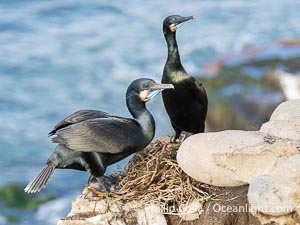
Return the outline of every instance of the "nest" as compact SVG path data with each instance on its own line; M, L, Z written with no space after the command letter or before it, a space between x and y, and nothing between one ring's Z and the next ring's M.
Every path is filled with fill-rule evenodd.
M206 185L195 180L184 173L177 163L176 156L180 144L167 143L158 139L152 143L142 151L136 153L128 163L124 171L113 174L111 175L119 178L118 187L114 187L109 193L103 193L91 188L87 188L91 193L99 199L101 199L109 197L110 201L117 201L121 200L126 201L137 201L141 206L151 203L162 204L170 206L177 206L187 205L196 200L203 203L212 197L209 193L210 186Z

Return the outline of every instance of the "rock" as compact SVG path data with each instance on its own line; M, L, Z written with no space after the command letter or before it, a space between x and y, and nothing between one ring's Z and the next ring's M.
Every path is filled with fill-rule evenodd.
M272 144L264 142L264 136L257 132L252 131L226 130L228 131L215 132L192 135L183 142L179 149L177 156L177 160L180 167L190 176L204 183L217 186L239 186L249 183L255 178L260 175L270 173L273 169L277 162L291 155L299 154L297 148L293 145L287 145L279 140Z
M72 208L68 216L73 216L79 213L85 213L93 211L96 207L96 201L90 201L90 200L78 197L73 201L72 206ZM97 205L100 205L98 202Z
M123 221L116 219L113 218L116 216L115 213L111 212L107 212L109 213L101 214L85 219L87 220L84 221L91 222L94 224L112 225L126 225Z
M214 192L217 197L218 198L212 199L205 203L201 209L199 209L198 219L191 221L187 221L181 216L179 217L175 215L166 215L168 218L168 224L173 225L171 224L178 225L176 224L185 225L243 225L261 225L258 219L250 213L248 200L247 197L248 186L246 184L245 186L231 187L214 187Z
M152 204L150 204L141 209L137 212L137 219L138 225L146 225L144 224L151 225L167 225L167 222L165 218L161 213L160 207L158 205Z
M72 210L75 214L59 221L57 225L129 225L133 224L140 225L163 225L170 224L192 225L215 224L226 224L237 225L242 224L261 225L257 218L250 213L247 209L248 205L247 194L248 186L240 186L238 187L230 187L226 188L222 187L214 187L213 190L218 199L209 199L203 206L201 199L192 201L192 203L188 205L181 205L177 213L175 207L171 209L172 205L167 211L167 206L161 205L160 207L151 203L145 204L141 204L141 202L131 201L125 203L121 200L118 200L115 205L108 199L95 200L87 199L83 201L75 199L72 207L79 209L79 207L75 205L85 202L80 211ZM88 200L92 206L96 201L96 209L91 209L87 203ZM103 208L107 210L103 213L99 213ZM107 207L107 203L111 206ZM119 212L121 210L121 215ZM162 214L163 212L167 214Z
M180 207L178 216L184 220L185 221L189 221L197 219L199 219L200 215L204 212L203 208L203 204L198 200L194 200L188 205L184 205Z
M152 204L141 206L140 202L133 201L125 203L121 201L118 201L114 203L111 202L106 199L98 200L94 200L87 198L76 198L73 202L71 211L66 218L58 221L58 225L113 225L120 225L133 224L142 225L146 224L151 225L167 225L167 222L159 206ZM131 213L135 214L132 216L127 216ZM86 190L83 192L86 193Z
M295 205L297 206L297 211L298 209L300 213L300 159L300 154L293 156L290 157L286 160L279 163L271 174L271 175L275 181L281 185L284 192L288 195L288 199Z
M299 119L300 115L300 99L295 99L297 100L292 100L284 102L277 106L277 107L272 114L270 118L271 122L273 120L284 120Z
M280 216L289 214L299 209L300 205L300 155L295 155L279 163L275 168L269 175L265 175L259 176L250 183L248 194L248 198L249 202L254 210L261 212L268 215L276 216Z
M298 100L293 100L285 102L281 104L276 108L271 117L269 122L266 123L262 125L260 131L261 133L271 135L280 138L298 141L300 140L300 99L296 99Z
M247 182L235 179L235 173L234 169L230 169L220 164L220 161L223 156L245 146L255 145L263 143L263 137L253 132L249 133L244 131L224 131L220 132L216 132L192 135L184 141L180 147L177 154L177 161L180 167L191 177L205 183L218 186L236 186L243 185Z
M294 220L295 216L289 216L292 212L297 211L299 218L300 194L300 156L298 151L295 155L279 162L271 173L258 177L250 183L248 195L249 202L257 212L263 213L264 215L275 216L285 216L283 221L290 221L285 224L297 224ZM281 149L288 145L293 146L294 148L299 150L300 133L300 99L296 100L292 100L282 103L275 109L268 122L262 125L260 132L265 135L274 136L276 140L281 139L285 144ZM272 217L260 215L258 218L262 221L275 221ZM279 224L279 220L275 220Z
M95 225L91 222L87 222L83 220L68 220L62 219L64 220L59 220L57 224L58 225Z
M73 201L71 211L65 219L58 221L57 225L79 225L83 224L88 225L93 225L97 224L102 225L126 225L123 220L118 217L123 217L123 212L120 207L117 203L109 203L104 199L97 201L86 198L82 198L78 197ZM84 193L88 192L85 189L83 192Z
M295 212L287 215L277 216L271 216L259 212L255 213L255 216L262 225L299 225L300 223L300 219L299 215Z
M250 184L248 194L248 199L251 206L251 210L256 211L262 212L267 215L278 216L289 214L295 210L295 206L289 201L287 194L283 191L281 186L275 181L271 175L263 175L259 176Z
M260 132L261 130L261 132L269 135L274 136L278 138L288 139L292 140L299 141L300 129L300 121L299 119L297 120L272 120L262 125Z

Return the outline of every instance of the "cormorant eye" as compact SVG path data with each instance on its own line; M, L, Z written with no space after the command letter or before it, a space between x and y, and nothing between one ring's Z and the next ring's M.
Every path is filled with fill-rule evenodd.
M144 83L143 86L143 88L148 89L149 88L149 84L148 83Z
M176 18L172 18L172 20L175 24L176 21Z

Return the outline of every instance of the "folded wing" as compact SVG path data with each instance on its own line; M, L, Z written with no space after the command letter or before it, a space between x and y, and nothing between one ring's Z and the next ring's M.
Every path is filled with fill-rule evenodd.
M78 111L73 113L65 118L61 121L55 125L54 129L49 133L49 136L54 135L58 130L68 126L72 124L80 123L81 122L89 119L102 118L107 118L111 117L111 115L107 113L101 111L95 110L80 110Z
M55 132L56 137L52 139L53 142L63 144L69 148L76 151L109 153L114 154L126 151L126 149L130 149L139 148L139 143L142 138L138 136L143 132L140 131L141 127L135 120L118 117L111 116L107 118L100 118L90 119L77 123L72 124L60 129ZM136 143L136 146L132 146L132 143Z

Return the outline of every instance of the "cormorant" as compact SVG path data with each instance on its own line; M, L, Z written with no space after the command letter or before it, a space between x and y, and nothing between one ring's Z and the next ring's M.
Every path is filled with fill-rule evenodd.
M165 39L167 43L168 51L168 55L166 63L164 67L162 79L162 83L174 84L174 90L165 90L162 94L164 105L171 121L172 126L175 131L175 135L172 142L175 142L179 138L182 131L185 131L194 134L204 132L205 126L205 122L207 111L208 101L206 92L201 82L198 81L187 73L181 63L176 37L176 30L184 22L193 19L193 16L185 17L177 15L172 15L165 18L163 22L163 31Z
M123 159L133 153L143 149L152 141L155 133L155 122L151 114L146 108L145 103L156 96L159 92L165 89L174 88L172 84L157 84L151 79L140 78L134 81L129 85L126 94L126 101L127 107L133 118L125 118L112 115L101 111L93 110L80 110L70 115L57 124L48 136L57 135L51 139L55 143L59 143L48 159L44 167L32 181L28 184L24 190L28 193L34 193L40 191L48 182L56 168L65 169L72 169L86 171L92 176L101 179L106 171L106 167Z

